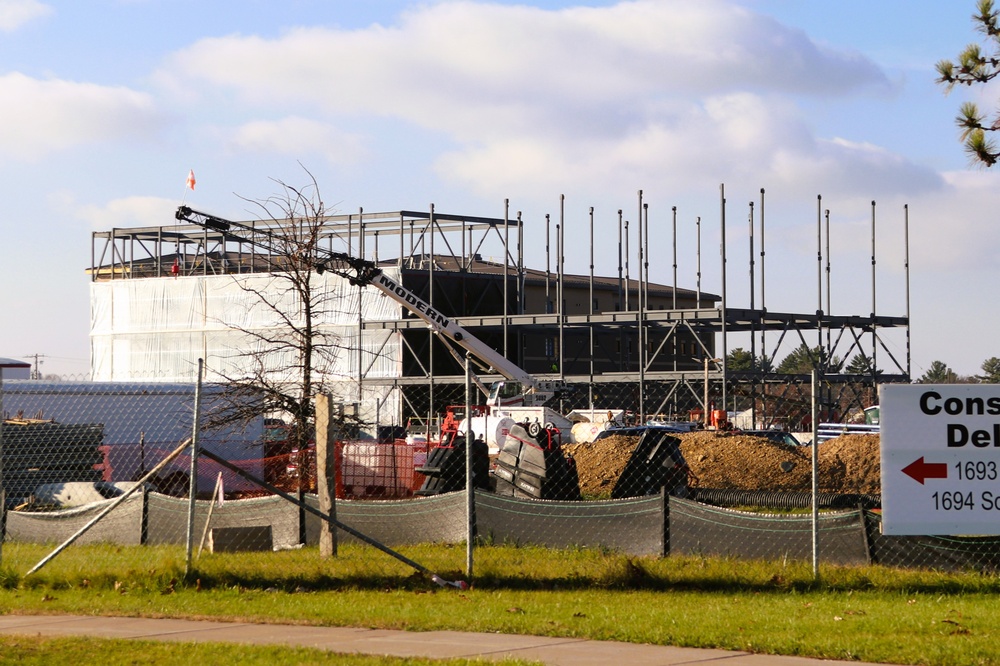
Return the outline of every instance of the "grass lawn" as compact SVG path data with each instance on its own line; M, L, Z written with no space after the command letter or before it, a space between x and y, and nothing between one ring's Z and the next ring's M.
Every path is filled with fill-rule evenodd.
M824 567L816 582L807 563L750 561L691 557L637 558L588 550L552 550L530 547L496 546L477 548L474 587L465 591L437 587L408 568L369 548L342 548L337 558L321 560L316 549L270 553L205 554L189 578L182 577L183 554L177 548L74 546L31 577L20 575L48 552L42 546L5 544L0 579L0 612L130 615L426 630L442 629L563 636L903 664L1000 664L1000 634L993 625L1000 599L1000 577L976 573L951 574L870 567ZM461 578L456 548L428 547L405 548L405 554L449 579Z

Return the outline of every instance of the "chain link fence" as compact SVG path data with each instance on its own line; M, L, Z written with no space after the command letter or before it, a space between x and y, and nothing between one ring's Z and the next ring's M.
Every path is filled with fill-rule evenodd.
M386 575L398 575L400 567L430 574L421 564L394 550L391 545L418 542L454 542L464 540L464 519L453 520L443 506L455 504L455 498L433 498L423 505L388 498L412 498L421 481L415 469L428 446L332 439L330 449L311 443L300 448L291 427L280 419L258 418L232 426L206 427L220 410L231 408L224 386L151 382L120 383L20 381L0 382L0 465L3 494L3 565L21 573L37 571L70 547L101 544L132 547L130 559L145 570L190 568L198 559L216 552L289 550L316 546L322 540L322 523L332 519L339 528L337 548L377 568L382 561ZM331 506L324 506L316 492L321 475L316 463L317 447L338 460L331 481L332 495L343 501L336 519ZM419 520L430 513L441 513L436 529L426 530ZM358 499L383 499L376 510ZM365 552L374 548L382 553L377 559ZM461 571L460 560L451 569Z
M824 564L995 570L1000 559L1000 539L989 537L892 537L881 535L878 436L852 435L823 442L816 449L817 520L812 518L813 448L787 439L788 434L805 438L813 411L809 386L780 387L733 384L724 392L738 409L711 409L722 402L722 391L693 376L682 381L644 385L601 383L578 386L537 418L503 419L473 408L471 444L467 446L464 428L466 393L463 385L423 386L402 396L404 422L378 428L373 439L347 438L328 422L302 447L285 421L264 418L234 427L206 428L203 424L225 395L224 387L192 384L6 381L0 387L3 420L0 432L4 501L3 564L21 572L37 569L37 551L20 551L18 544L44 544L52 555L72 543L110 543L148 553L149 568L185 565L216 552L318 548L318 554L353 554L390 575L409 568L442 580L404 552L428 544L475 544L466 554L454 547L442 564L448 572L498 567L496 545L589 548L635 556L685 555L808 560L815 553ZM828 411L850 412L832 399L841 389L825 386ZM776 425L793 426L797 432L767 429Z

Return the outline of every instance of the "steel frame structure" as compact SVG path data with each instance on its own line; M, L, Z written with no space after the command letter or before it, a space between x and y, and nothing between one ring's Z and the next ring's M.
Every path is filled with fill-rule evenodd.
M483 316L450 313L464 327L477 331L493 331L502 341L502 353L510 353L510 339L528 331L547 331L558 337L558 369L564 368L564 340L569 332L584 333L593 341L597 333L612 331L639 339L637 361L617 372L595 372L591 357L589 374L552 373L551 377L592 387L607 383L637 384L639 415L662 413L665 400L645 405L646 382L667 385L666 395L706 396L711 385L725 406L730 385L757 406L757 395L776 400L784 388L808 384L808 376L780 375L768 370L735 372L726 367L729 335L750 333L753 359L771 359L787 338L813 349L806 336L819 340L827 358L861 352L871 359L870 374L850 375L823 372L823 359L814 359L823 376L827 402L844 404L844 394L858 394L847 401L864 408L878 383L910 381L908 222L906 315L896 316L876 315L874 304L875 278L875 212L872 204L872 312L868 315L831 315L829 300L829 211L817 211L820 308L809 314L771 312L764 307L763 189L760 204L760 257L761 307L754 307L752 283L750 308L730 308L727 303L725 253L726 206L724 188L720 188L723 259L722 297L701 293L700 217L696 303L722 300L718 307L678 308L677 262L676 208L674 212L673 285L652 285L652 289L672 289L674 300L672 309L650 310L648 208L639 191L638 278L629 275L629 224L619 211L619 261L617 281L621 310L594 310L594 215L590 208L590 309L581 315L562 312L567 279L579 282L584 276L567 276L562 265L565 222L561 198L556 231L554 274L551 270L550 217L546 216L545 301L552 291L555 295L553 312L525 312L524 222L519 213L512 217L506 200L503 217L493 218L438 213L432 204L427 211L363 212L329 216L323 220L324 244L356 256L380 262L380 253L391 253L398 268L426 271L429 302L434 305L434 278L452 280L468 276L481 249L492 239L502 248L503 266L494 276L501 284L503 313ZM208 229L177 225L118 229L92 233L91 279L95 281L183 275L223 275L281 270L280 260ZM427 344L428 362L419 364L423 375L390 379L366 378L359 362L357 383L398 387L425 385L433 405L434 385L465 384L464 376L434 374L433 344ZM705 363L704 372L677 367L676 342L682 334L699 343L692 356ZM358 328L403 331L427 327L420 320L364 321L359 313ZM882 331L905 328L906 359L896 359L883 339ZM754 203L750 203L751 283L754 275ZM826 225L826 310L823 306L823 221ZM246 221L265 234L282 221ZM668 354L674 359L674 370L653 369ZM878 351L889 360L888 369L877 366ZM448 271L436 258L448 256ZM765 334L769 334L771 344L765 347ZM755 347L760 334L761 350Z

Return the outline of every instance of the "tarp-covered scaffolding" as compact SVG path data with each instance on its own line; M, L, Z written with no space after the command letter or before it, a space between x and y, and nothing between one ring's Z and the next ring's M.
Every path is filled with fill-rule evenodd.
M274 274L245 274L169 277L128 280L95 281L90 284L92 369L93 381L146 381L183 382L195 380L198 357L205 358L206 382L220 382L237 375L255 353L274 368L294 368L296 350L268 348L259 339L279 335L288 327L282 316L300 311L289 293L283 293ZM360 403L361 418L374 423L377 410L390 419L398 412L398 393L385 386L358 386L357 378L388 379L401 376L401 333L390 330L362 330L358 321L393 321L402 318L401 307L375 290L355 287L339 277L328 273L313 277L326 305L313 321L326 336L335 340L336 352L323 369L324 379L344 382L339 400ZM398 280L399 270L388 266L385 273ZM269 304L264 304L258 293L268 293Z

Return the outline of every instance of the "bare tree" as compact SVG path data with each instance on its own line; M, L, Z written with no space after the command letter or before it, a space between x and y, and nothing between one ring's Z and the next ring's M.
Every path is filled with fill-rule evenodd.
M243 340L240 349L226 360L226 367L214 369L229 387L226 407L213 417L215 423L243 421L262 416L279 416L290 421L288 445L304 454L313 435L314 421L313 396L322 390L337 399L336 391L345 385L344 376L333 382L336 358L348 352L335 328L327 324L345 304L326 288L326 279L314 270L324 253L320 243L331 235L326 208L314 177L309 173L309 184L298 188L277 180L280 192L262 200L248 200L256 209L265 230L256 235L258 257L253 274L233 277L240 290L250 295L256 321L269 320L266 325L226 322L227 326L240 334ZM352 425L343 421L357 418L352 415L341 415L342 426ZM300 476L305 473L304 458L299 463ZM227 242L241 242L230 234Z

